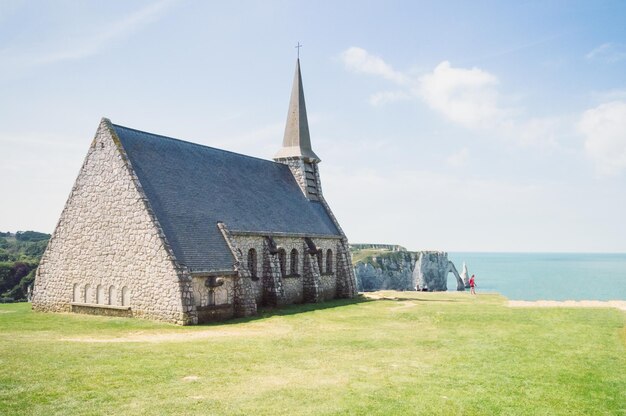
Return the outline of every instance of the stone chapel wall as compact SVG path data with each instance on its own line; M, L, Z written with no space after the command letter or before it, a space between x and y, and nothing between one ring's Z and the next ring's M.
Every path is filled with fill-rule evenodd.
M163 235L150 212L144 195L138 188L139 183L127 164L127 159L120 144L112 135L108 120L103 120L89 151L63 212L38 269L34 287L33 308L38 311L75 311L88 313L113 314L116 309L126 311L127 315L184 324L194 323L195 319L192 300L190 279L177 267Z
M304 299L303 290L304 256L306 252L306 245L304 238L290 237L273 237L277 246L285 250L285 266L286 275L282 277L282 285L284 293L284 304L302 303ZM336 298L336 250L338 238L311 238L322 253L321 260L322 267L320 279L322 299L327 300ZM238 235L234 231L232 237L243 254L245 264L247 264L247 254L251 248L255 249L257 256L257 264L256 268L259 274L258 279L252 279L252 285L258 305L262 305L263 297L263 280L260 274L263 269L263 237L255 235ZM297 272L294 276L291 272L292 268L290 252L294 249L298 250L298 264L296 268ZM328 250L331 250L332 258L331 265L332 271L327 271L327 258Z

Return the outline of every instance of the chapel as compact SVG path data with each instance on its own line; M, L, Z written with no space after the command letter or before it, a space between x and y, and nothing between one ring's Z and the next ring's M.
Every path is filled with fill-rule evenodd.
M260 306L276 307L296 303L316 303L335 298L353 298L357 292L347 238L323 196L319 170L320 159L312 149L300 69L298 58L295 73L282 146L271 161L248 156L121 126L102 119L60 218L37 270L32 301L34 311L67 312L145 318L184 325L255 315Z

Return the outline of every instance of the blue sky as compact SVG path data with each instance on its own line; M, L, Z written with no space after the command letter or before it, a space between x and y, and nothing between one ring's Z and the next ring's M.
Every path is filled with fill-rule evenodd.
M52 233L101 117L109 117L114 123L269 159L281 144L296 56L295 43L302 42L301 62L313 147L322 160L320 167L324 192L351 241L397 243L412 249L437 249L451 251L626 251L626 3L617 1L437 2L158 1L100 2L4 1L0 5L0 175L4 186L0 206L0 231L34 229Z

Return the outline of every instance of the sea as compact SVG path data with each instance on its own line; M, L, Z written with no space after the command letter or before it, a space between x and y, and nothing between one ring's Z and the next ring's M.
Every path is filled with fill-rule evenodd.
M613 254L581 253L472 253L450 252L448 257L455 265L460 274L465 262L470 276L474 273L478 292L497 292L512 300L626 300L626 253ZM448 290L454 290L457 282L450 273L448 279Z

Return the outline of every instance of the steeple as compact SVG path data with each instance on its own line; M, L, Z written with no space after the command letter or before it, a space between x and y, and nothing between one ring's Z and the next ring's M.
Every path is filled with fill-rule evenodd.
M299 158L306 162L316 163L320 162L319 157L312 150L311 145L302 80L300 69L300 62L298 57L297 61L287 118L282 149L275 155L274 159Z

